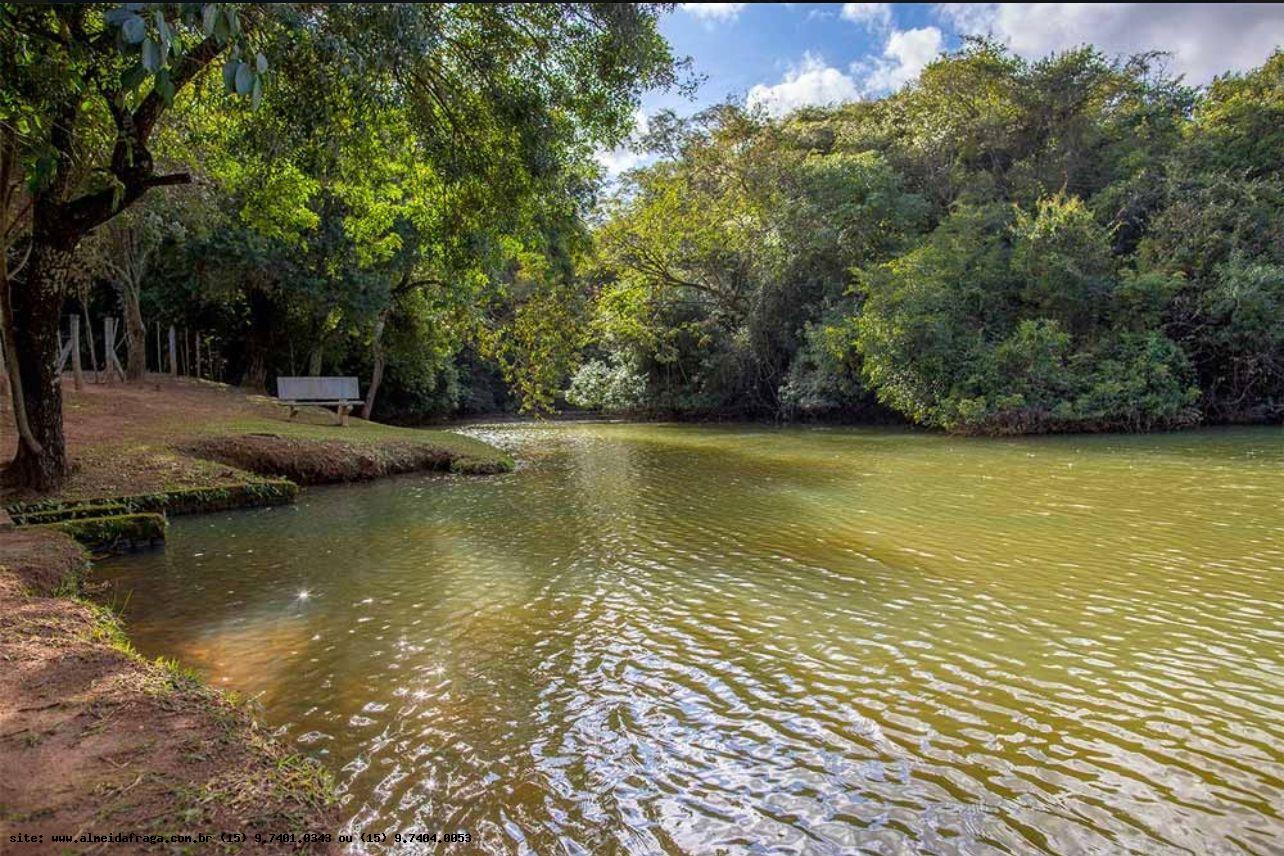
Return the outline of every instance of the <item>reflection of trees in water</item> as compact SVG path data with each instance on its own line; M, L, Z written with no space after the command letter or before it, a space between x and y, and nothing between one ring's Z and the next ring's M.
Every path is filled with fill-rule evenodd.
M270 722L333 737L318 743L371 823L414 820L496 831L505 819L518 821L536 849L554 849L557 834L584 845L643 816L659 820L672 840L696 852L732 829L761 838L786 825L755 811L791 793L793 825L814 829L833 806L871 823L890 810L915 837L957 823L958 813L939 808L992 798L994 780L1033 800L1023 815L1030 825L1058 829L1041 807L1045 788L1020 783L1047 770L1022 752L1060 753L1094 776L1133 766L1140 745L1154 774L1131 785L1146 798L1120 802L1141 823L1189 823L1195 815L1163 798L1162 779L1196 787L1188 771L1142 725L1184 682L1253 684L1261 659L1280 657L1272 574L1284 547L1273 526L1279 452L1262 432L1210 434L1206 456L1191 453L1202 436L979 441L880 431L598 425L511 428L550 452L540 461L497 479L411 478L307 495L298 510L177 522L169 553L137 556L134 638L148 652L223 663L250 694L262 688ZM1182 729L1233 786L1262 793L1257 770L1226 753L1250 753L1240 727L1270 730L1250 704L1211 694L1181 700ZM1084 806L1074 780L1044 781L1061 798ZM1253 811L1236 804L1228 817L1248 823Z

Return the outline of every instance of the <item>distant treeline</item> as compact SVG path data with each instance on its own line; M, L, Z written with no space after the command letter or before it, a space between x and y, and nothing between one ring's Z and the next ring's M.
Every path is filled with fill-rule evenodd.
M572 381L568 399L578 406L669 414L862 418L887 407L914 423L963 432L1142 430L1211 423L1279 420L1284 408L1284 56L1278 52L1261 68L1195 88L1164 72L1159 54L1114 61L1088 47L1029 63L987 41L976 40L927 67L917 82L884 99L801 111L776 121L725 105L684 120L668 114L652 121L647 143L660 159L627 175L596 236L587 358Z

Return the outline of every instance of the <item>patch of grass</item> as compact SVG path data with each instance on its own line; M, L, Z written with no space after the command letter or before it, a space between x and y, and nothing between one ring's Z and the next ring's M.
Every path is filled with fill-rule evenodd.
M464 457L455 458L450 464L450 471L457 474L470 475L493 475L511 471L515 468L512 458L506 455L499 455L486 458Z
M158 657L155 661L156 665L161 669L170 690L175 691L193 690L206 688L202 678L195 669L185 666L174 658Z
M474 438L448 431L394 426L354 419L346 426L260 417L256 418L240 418L205 427L199 432L208 436L229 436L255 434L310 440L330 440L359 445L377 446L389 442L401 441L433 446L453 455L491 458L500 453L493 447Z
M122 619L118 613L107 606L79 597L73 597L74 601L93 613L94 619L87 635L88 640L103 643L132 659L140 660L142 659L125 632Z

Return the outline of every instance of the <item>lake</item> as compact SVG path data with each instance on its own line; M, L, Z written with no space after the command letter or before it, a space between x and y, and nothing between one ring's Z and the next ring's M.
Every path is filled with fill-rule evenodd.
M519 470L490 478L425 475L303 493L297 506L174 519L167 548L101 564L140 652L177 658L217 685L256 697L285 742L322 760L338 777L352 831L470 833L459 853L891 853L1278 852L1284 830L1284 431L1234 429L1155 435L983 440L895 430L554 423L480 426L468 432L513 451ZM387 841L372 852L418 852L430 846Z

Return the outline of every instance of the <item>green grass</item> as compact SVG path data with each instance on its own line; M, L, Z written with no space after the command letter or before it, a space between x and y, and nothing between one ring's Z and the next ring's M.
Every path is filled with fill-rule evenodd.
M377 446L389 442L406 442L434 446L457 456L478 459L497 459L505 457L498 449L479 440L449 431L391 426L352 418L347 426L317 424L311 421L289 421L264 417L236 419L207 426L200 433L209 436L232 436L248 434L270 434L290 438L324 441L339 441L356 445Z

